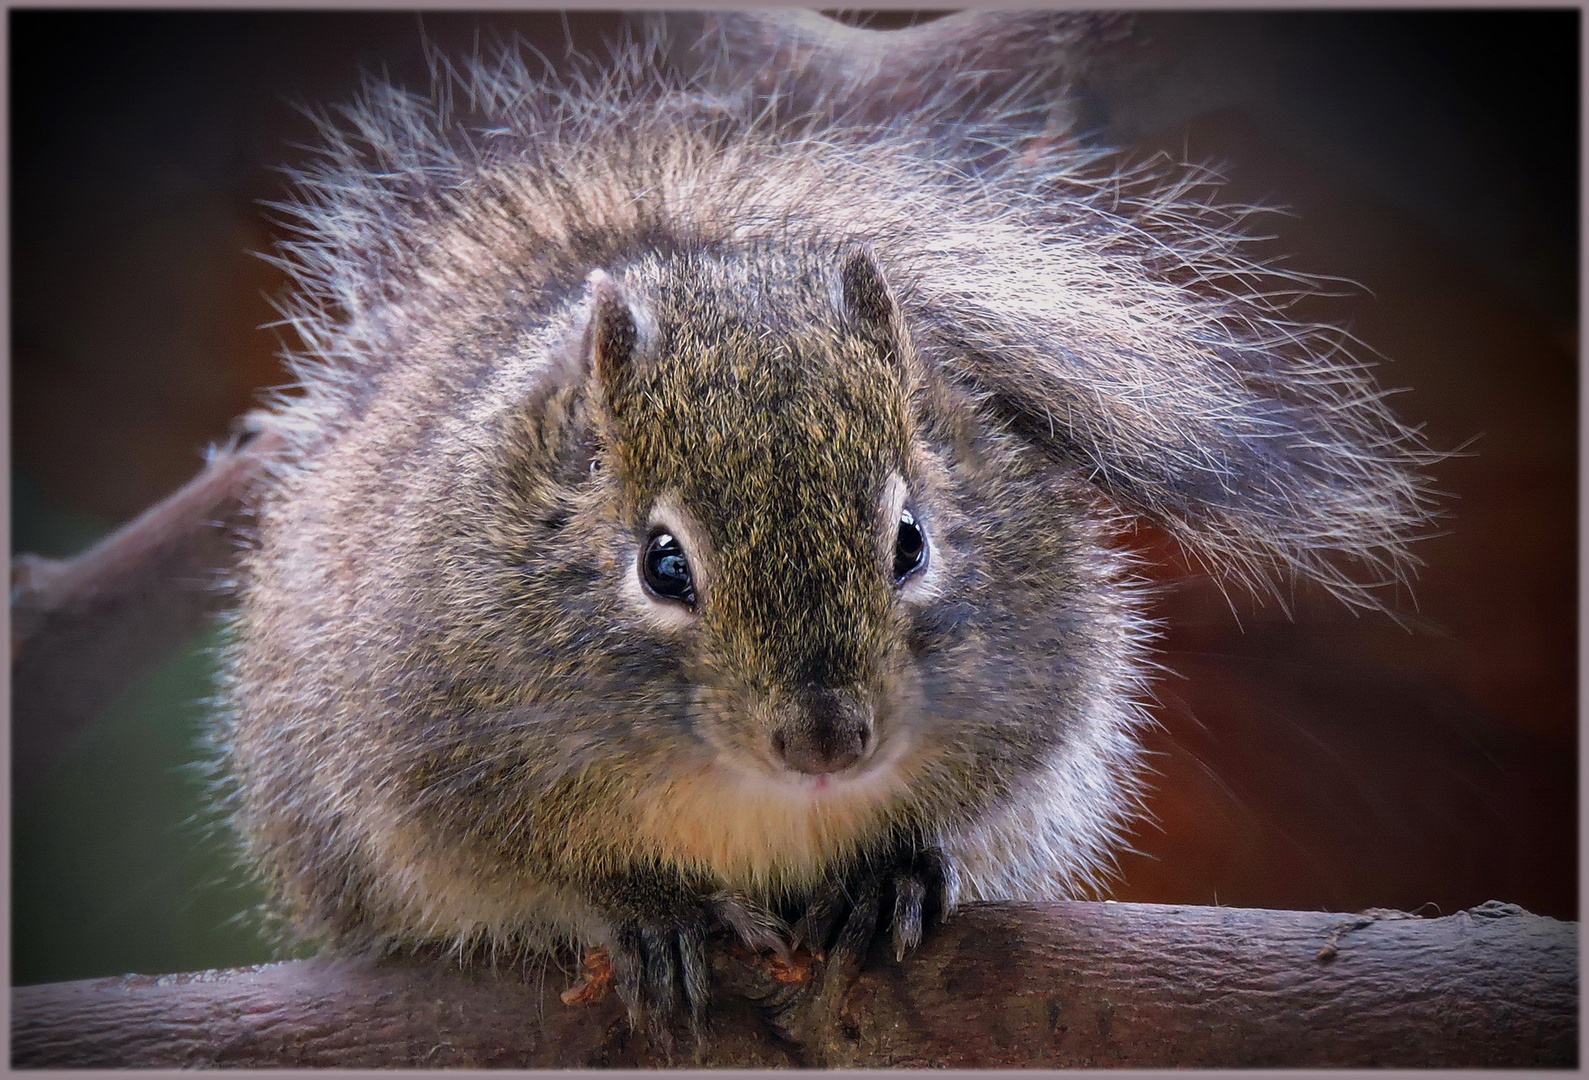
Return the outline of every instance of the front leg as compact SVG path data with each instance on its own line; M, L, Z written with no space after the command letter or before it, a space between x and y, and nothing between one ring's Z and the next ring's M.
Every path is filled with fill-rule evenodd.
M949 913L953 889L953 864L938 848L907 837L832 870L827 880L812 893L793 930L793 944L824 960L817 981L775 1004L777 1026L796 1044L821 1047L836 1029L847 995L873 945L886 934L897 960L919 944L925 933Z
M941 851L914 838L906 838L862 858L835 872L816 892L794 928L794 944L825 955L828 971L858 970L876 938L887 932L897 961L921 943L925 931L948 914L952 868Z
M631 1027L667 1039L679 1020L686 1018L692 1031L699 1031L710 992L704 945L714 922L701 888L694 888L678 874L655 868L635 868L588 885L587 893L606 916L609 928L607 948L614 984L628 1011Z
M631 1026L669 1042L680 1021L686 1021L692 1036L700 1037L710 995L706 942L712 934L724 928L751 948L783 950L784 927L773 915L738 894L721 891L709 893L704 883L690 881L677 873L659 868L638 868L604 878L587 892L608 917L610 932L607 945L614 984L628 1011Z

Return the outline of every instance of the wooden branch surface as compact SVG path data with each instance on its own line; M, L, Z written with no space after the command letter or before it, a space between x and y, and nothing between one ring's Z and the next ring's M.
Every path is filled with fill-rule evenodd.
M239 449L217 454L191 482L85 552L70 560L49 560L26 554L14 559L12 583L12 778L15 791L24 792L48 771L73 738L131 681L160 662L201 628L205 616L224 607L229 596L217 585L236 557L230 532L241 510L241 495L280 443L280 436L266 429Z
M1383 911L1348 914L1082 902L974 905L947 922L903 965L877 951L825 1024L798 1037L751 1002L776 992L777 982L743 955L715 944L713 1017L698 1065L744 1067L811 1065L854 1067L1571 1067L1577 1064L1577 927L1494 903L1439 919ZM631 1033L615 995L569 1007L558 996L571 980L555 968L468 971L438 960L315 960L237 970L159 977L133 976L14 989L12 1063L37 1067L642 1067L669 1063L662 1049Z

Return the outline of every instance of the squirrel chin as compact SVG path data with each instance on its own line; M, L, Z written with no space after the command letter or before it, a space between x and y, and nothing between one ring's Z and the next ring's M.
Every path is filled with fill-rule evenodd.
M818 879L833 862L872 838L896 816L902 802L908 800L921 764L911 752L912 741L896 730L862 761L841 773L813 776L774 766L772 762L729 750L649 791L636 805L636 832L646 850L662 851L680 864L709 867L726 885L755 892Z

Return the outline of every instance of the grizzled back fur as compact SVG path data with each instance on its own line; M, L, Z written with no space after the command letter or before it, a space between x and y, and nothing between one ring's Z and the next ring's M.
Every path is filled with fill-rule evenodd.
M1033 83L975 100L935 91L889 117L860 116L844 83L814 89L798 69L770 86L714 69L678 74L653 38L563 81L536 75L519 50L439 70L429 96L378 83L324 127L324 159L299 178L298 235L280 257L297 285L286 313L305 345L294 361L301 392L273 403L289 444L258 496L259 536L243 567L224 744L249 854L304 934L348 941L602 938L594 883L637 863L776 899L903 830L925 836L950 856L954 896L1059 896L1095 881L1135 800L1145 628L1118 534L1126 517L1151 519L1218 571L1257 584L1277 571L1313 579L1358 606L1402 572L1425 511L1416 441L1329 330L1287 322L1278 295L1307 287L1243 260L1238 215L1208 204L1197 175L1123 174L1032 120ZM859 709L881 765L817 806L763 781L782 710ZM648 526L696 541L718 589L688 624L623 593ZM938 575L899 601L872 566L878 512L892 530L903 505L923 518Z

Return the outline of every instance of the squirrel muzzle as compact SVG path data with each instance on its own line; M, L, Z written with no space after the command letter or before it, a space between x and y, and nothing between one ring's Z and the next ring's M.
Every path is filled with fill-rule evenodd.
M772 743L775 753L792 770L807 774L826 774L840 771L860 760L872 741L872 717L870 709L862 705L851 691L826 688L811 688L790 696L776 707Z

